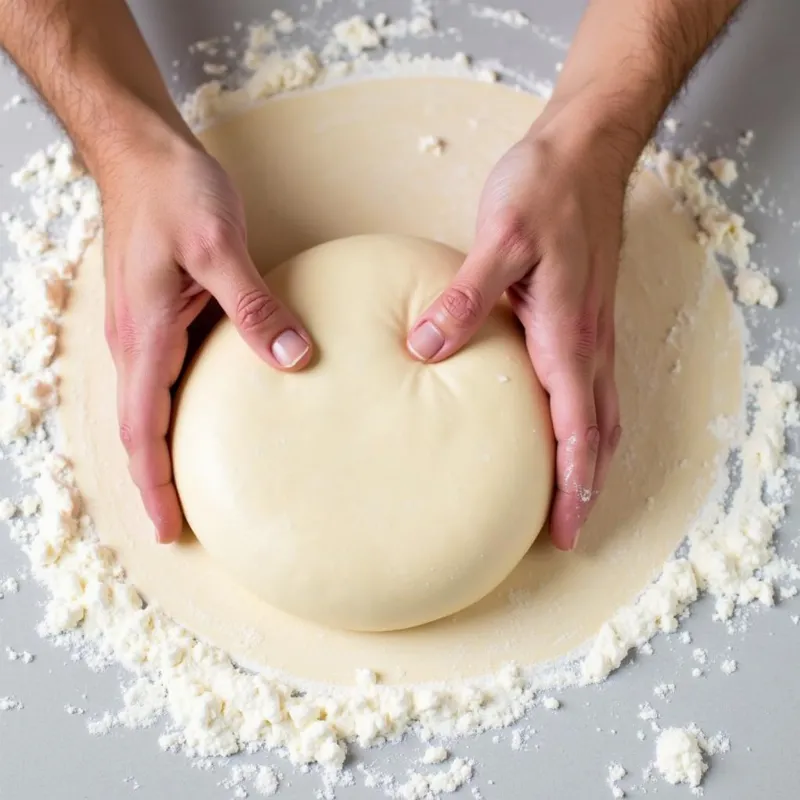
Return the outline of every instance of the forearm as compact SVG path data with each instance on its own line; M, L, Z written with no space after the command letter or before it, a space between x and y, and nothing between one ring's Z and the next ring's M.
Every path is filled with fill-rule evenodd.
M724 27L742 0L590 0L562 72L553 100L555 108L580 97L577 116L586 128L593 128L613 139L621 159L631 169L667 107L705 51Z
M111 162L142 138L168 140L171 135L192 138L171 99L153 59L124 0L0 0L0 44L23 70L61 121L95 177Z

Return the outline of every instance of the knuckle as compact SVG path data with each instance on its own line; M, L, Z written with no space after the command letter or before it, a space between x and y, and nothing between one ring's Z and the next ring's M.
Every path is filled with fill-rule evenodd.
M481 293L477 288L464 284L452 286L446 290L442 297L442 308L449 318L460 327L466 328L471 327L478 322L483 313L485 305Z
M207 269L213 266L215 262L231 250L239 234L236 225L230 220L218 215L212 215L205 219L195 230L184 249L183 258L186 262L191 264L197 269Z
M570 319L568 324L570 351L575 360L582 364L593 361L596 355L598 342L598 331L597 322L593 315L585 312L581 312Z
M276 318L280 312L281 307L278 301L268 293L259 289L253 289L242 293L238 298L235 310L235 321L238 327L245 332L252 331L265 325Z
M492 222L491 236L494 249L508 262L514 267L521 265L527 265L534 260L536 245L529 228L529 215L513 208L506 208L496 214Z
M139 356L142 351L142 338L140 334L139 328L129 316L124 315L117 318L116 330L113 335L117 348L122 355L129 358Z

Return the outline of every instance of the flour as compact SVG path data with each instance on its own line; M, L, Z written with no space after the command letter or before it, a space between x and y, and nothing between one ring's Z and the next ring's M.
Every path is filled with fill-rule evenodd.
M738 178L738 168L736 162L731 159L725 158L719 158L710 162L708 166L709 170L718 182L726 188L730 187Z
M420 153L426 154L438 157L442 156L445 151L447 144L445 140L440 137L432 135L426 135L419 138L418 143L418 149Z
M29 664L33 662L35 658L34 655L27 651L17 651L10 647L6 647L5 650L6 656L9 661L18 661L25 664Z
M333 26L332 32L334 40L339 47L345 49L350 56L358 56L366 50L375 49L381 45L381 39L379 34L363 16L355 16Z
M261 766L253 780L253 787L256 793L264 797L271 797L278 791L279 783L277 775L272 768Z
M439 746L427 748L421 760L423 764L432 765L441 763L447 760L449 756L449 753L446 748Z
M620 763L614 762L608 766L606 781L611 791L613 797L618 799L626 796L625 791L617 784L627 775L627 771Z
M470 10L476 18L489 20L506 25L515 29L521 29L528 26L532 23L529 18L519 10L503 10L491 7L476 8L474 7Z
M8 111L21 105L26 101L20 94L15 94L7 101L3 104L2 109L4 111Z
M646 161L652 164L666 185L675 191L681 203L696 219L698 226L697 240L716 254L730 259L737 268L742 269L750 266L750 248L756 237L746 229L744 218L730 210L721 199L715 187L700 175L705 162L697 155L688 151L679 159L663 148L646 157Z
M788 464L785 453L786 430L798 424L797 391L792 384L778 381L767 367L750 365L746 371L746 392L754 410L747 435L740 448L741 476L729 506L709 504L688 533L688 555L668 561L660 577L642 593L636 604L622 610L602 627L584 662L583 674L587 683L601 680L620 664L628 652L660 631L670 633L678 628L678 616L696 599L700 591L709 591L716 599L716 617L728 621L736 608L754 601L772 605L775 580L759 573L774 560L773 537L782 519L789 488L785 475ZM696 218L700 230L697 238L712 253L730 259L739 270L751 269L749 248L756 238L744 227L744 219L728 210L708 183L699 175L700 159L690 153L677 161L664 149L648 160Z
M448 769L443 771L424 775L420 773L411 773L405 781L390 792L390 796L399 800L433 800L444 794L450 794L456 792L472 778L473 772L473 763L465 759L456 758Z
M752 268L745 267L737 270L734 281L737 294L737 300L744 305L749 306L761 305L767 308L775 308L779 299L777 290L768 277Z
M17 506L8 498L3 498L0 502L0 520L7 521L11 519L17 512Z
M656 756L655 763L657 768L664 780L673 785L684 783L694 788L699 786L708 767L703 758L703 753L696 734L693 730L672 727L664 730L660 735L656 744Z
M241 672L224 653L200 641L152 605L145 605L111 552L97 541L68 463L59 455L53 410L58 402L57 350L59 323L78 264L101 223L98 194L68 143L60 143L33 155L11 181L28 193L32 221L6 214L2 223L18 255L4 270L3 289L6 308L0 346L4 395L0 405L0 435L25 481L33 481L36 493L19 505L7 498L0 506L0 517L10 522L12 536L30 557L32 576L49 591L40 633L73 650L96 668L117 662L131 674L120 712L89 721L88 730L96 736L118 727L143 728L166 716L170 728L158 739L163 749L203 758L232 755L248 748L281 749L293 765L317 764L329 772L323 793L333 791L352 741L366 747L399 740L412 726L425 742L436 736L452 738L512 725L536 705L555 711L561 703L546 692L568 685L599 682L657 633L677 631L680 616L703 590L715 597L717 618L727 621L738 607L754 602L769 606L787 569L768 570L775 563L772 542L789 495L789 466L784 453L785 433L798 422L795 389L762 365L747 368L747 387L754 409L748 425L734 441L741 454L741 480L728 507L710 506L689 531L686 551L672 559L633 605L619 610L591 642L582 661L535 672L510 664L495 675L442 687L385 686L368 670L360 674L355 688L305 687L289 679ZM278 52L275 43L296 26L287 16L274 15L270 24L251 27L241 86L213 80L188 97L182 107L190 124L201 127L278 94L312 88L351 74L446 74L495 81L498 71L459 55L447 60L391 53L374 63L357 60L390 37L388 17L371 23L358 16L334 28L331 47ZM749 261L753 236L701 175L703 161L690 153L678 159L664 149L656 153L651 164L697 221L699 239L712 255L731 259L739 272L762 276ZM697 732L670 728L659 736L655 764L668 781L698 786L706 769ZM456 791L473 777L474 764L455 757L445 770L429 774L413 773L402 783L375 776L375 783L398 800L423 800ZM278 776L268 767L236 768L228 788L270 795L277 790ZM412 19L428 19L406 26L411 35L429 35L435 24L419 10ZM658 713L645 704L639 715L658 731ZM625 773L619 764L608 771L612 792ZM19 584L11 577L0 585L0 595L16 592ZM430 747L423 762L435 765L444 750ZM0 711L22 708L14 698L0 698ZM197 50L213 57L223 42L210 42ZM503 23L522 29L526 23L512 13ZM752 294L738 290L743 303Z
M261 797L272 797L277 793L279 786L279 780L275 771L270 767L251 764L242 764L231 767L229 776L219 784L224 788L234 791L234 796L245 798L249 796L248 789Z
M662 683L653 688L654 695L663 700L668 701L670 700L676 689L675 683Z

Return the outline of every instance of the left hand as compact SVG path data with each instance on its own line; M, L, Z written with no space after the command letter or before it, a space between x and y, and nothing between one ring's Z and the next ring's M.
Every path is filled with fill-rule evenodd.
M610 460L621 436L618 398L614 375L614 301L621 237L625 188L629 172L601 138L585 134L586 127L546 118L547 110L527 135L500 160L488 179L480 200L475 244L452 283L413 325L406 343L411 354L423 361L438 362L454 354L468 342L506 291L525 330L528 351L537 376L548 394L556 441L556 487L549 521L553 545L562 550L575 549L581 527L605 481Z

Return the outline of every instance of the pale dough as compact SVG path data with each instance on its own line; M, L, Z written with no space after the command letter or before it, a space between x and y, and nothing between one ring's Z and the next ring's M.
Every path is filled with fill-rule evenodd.
M318 357L303 373L283 374L267 366L247 346L229 321L222 322L206 341L186 374L178 400L172 448L176 483L188 523L202 544L237 580L273 606L308 620L348 630L381 631L412 627L447 616L480 600L507 577L534 541L547 516L553 480L554 444L547 399L533 372L520 327L508 308L498 307L471 345L444 363L424 365L409 356L403 344L408 328L450 281L465 256L444 245L410 237L370 235L353 237L320 245L287 262L270 275L270 287L303 320L316 344Z
M232 653L239 663L322 681L352 683L356 668L370 667L388 682L434 681L491 672L510 660L529 665L558 658L581 646L619 607L630 602L658 572L715 486L715 461L725 457L726 447L712 433L719 416L739 415L742 403L743 328L718 268L707 265L691 219L673 211L674 200L653 175L640 174L630 199L617 298L617 369L624 433L607 485L583 533L578 553L559 554L543 534L505 582L470 609L428 625L391 633L356 633L324 628L281 613L242 587L196 541L169 548L158 546L126 470L126 455L118 440L113 366L104 344L101 251L98 242L81 266L64 322L62 372L62 422L80 486L103 541L116 550L129 576L146 597L201 637ZM362 233L401 233L436 239L466 252L472 239L479 192L495 160L525 132L544 105L540 100L504 87L450 78L377 79L281 98L205 132L202 140L229 170L243 194L248 215L250 248L257 263L267 268L322 242ZM449 143L441 159L418 153L416 142L433 131Z

